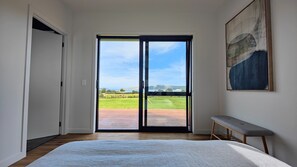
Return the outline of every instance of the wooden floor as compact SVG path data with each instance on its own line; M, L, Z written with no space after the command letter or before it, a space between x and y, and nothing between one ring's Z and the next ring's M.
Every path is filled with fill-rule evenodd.
M29 164L35 160L43 156L52 150L58 147L59 146L72 141L93 140L139 140L160 139L168 140L173 139L198 140L207 140L209 139L209 135L194 135L190 133L108 133L103 133L99 132L101 133L89 134L71 134L59 136L45 144L40 146L33 150L27 153L27 157L23 159L12 165L10 166L15 167L21 167L25 166Z

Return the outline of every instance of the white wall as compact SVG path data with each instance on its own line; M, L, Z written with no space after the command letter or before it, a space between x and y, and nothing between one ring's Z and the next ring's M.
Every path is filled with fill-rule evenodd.
M262 126L271 130L275 133L275 137L269 138L270 151L278 158L294 166L297 166L297 130L297 105L296 101L297 97L297 74L296 76L297 68L296 64L297 60L296 52L297 54L297 1L293 0L271 0L272 20L273 53L274 69L275 87L276 91L272 92L255 92L233 91L235 92L226 91L225 58L225 49L224 26L226 22L230 20L233 16L246 6L252 0L237 1L239 0L228 0L219 13L219 24L218 28L219 32L219 50L218 54L220 55L219 68L220 84L219 88L220 92L220 113L229 115ZM260 140L252 139L248 139L248 142L255 146L262 149L262 144Z
M58 0L53 0L49 1L43 0L1 0L0 3L0 61L0 76L1 80L0 89L0 160L0 166L7 166L12 163L25 156L24 146L22 142L22 133L27 133L22 131L23 105L25 68L25 64L27 33L28 4L32 4L35 9L40 11L51 23L67 33L71 34L71 20L72 22L71 12L64 7Z
M0 166L4 166L9 165L5 162L9 162L15 157L19 157L21 149L22 120L22 115L24 72L24 67L26 47L26 36L27 14L27 7L26 3L6 0L8 1L0 1L0 41L0 75L1 79L0 92L0 146L1 149L0 154ZM15 49L16 46L19 49Z
M194 86L193 94L194 102L194 133L205 133L210 131L210 116L219 113L230 115L265 127L275 132L275 136L269 139L270 148L275 156L294 166L297 166L296 158L297 154L297 115L296 108L297 90L296 65L297 59L296 55L297 51L297 2L293 0L272 1L272 24L274 68L276 92L228 92L225 88L225 53L224 24L252 0L228 0L216 14L206 9L188 12L176 11L169 9L159 9L152 12L148 10L141 11L132 9L128 11L110 11L91 13L75 13L73 23L71 13L59 0L0 0L0 76L1 80L0 93L0 166L6 166L25 155L22 149L22 122L24 81L28 4L30 4L58 28L71 35L73 27L73 55L68 51L68 63L66 68L69 74L67 79L71 80L71 87L67 86L71 93L66 105L66 109L69 113L69 123L67 128L68 132L93 132L94 105L92 80L94 76L95 40L95 34L124 35L164 35L168 34L175 35L190 34L194 35L193 48L194 52L193 56ZM260 148L262 147L260 140L249 140L247 141ZM86 88L81 86L81 80L87 80Z
M209 133L211 123L210 116L215 114L218 110L218 94L217 64L216 49L213 48L216 46L216 15L212 12L207 12L207 8L201 12L191 13L175 11L170 8L159 10L150 11L150 10L139 11L131 6L131 10L127 11L113 11L81 13L75 13L73 27L73 53L72 70L71 101L71 111L69 119L69 132L93 132L94 104L92 79L94 75L95 53L95 42L96 34L111 35L147 35L151 34L156 35L177 35L190 34L194 35L193 48L194 52L193 56L194 84L194 133ZM87 86L81 87L81 80L87 80Z

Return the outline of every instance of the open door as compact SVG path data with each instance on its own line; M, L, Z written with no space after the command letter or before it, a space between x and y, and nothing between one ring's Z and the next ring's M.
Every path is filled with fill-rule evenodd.
M29 104L28 117L28 140L33 139L51 136L60 134L59 133L60 101L61 77L62 48L62 35L57 34L50 32L33 29L32 34L32 50L30 70Z

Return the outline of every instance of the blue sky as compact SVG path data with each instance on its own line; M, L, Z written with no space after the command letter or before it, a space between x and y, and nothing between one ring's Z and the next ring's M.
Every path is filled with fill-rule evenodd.
M117 90L122 88L127 89L138 89L139 75L139 41L101 41L100 46L100 67L99 74L100 80L99 87L102 88L113 89ZM186 65L186 47L185 42L150 42L149 59L149 86L164 85L185 86L186 80L185 63Z

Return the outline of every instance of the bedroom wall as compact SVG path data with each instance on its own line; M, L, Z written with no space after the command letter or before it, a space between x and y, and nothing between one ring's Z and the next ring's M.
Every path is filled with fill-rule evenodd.
M22 133L27 133L22 131L23 104L25 57L26 53L27 31L28 5L30 4L37 10L49 19L51 23L57 26L66 32L70 34L71 30L71 13L60 1L56 0L46 1L48 0L1 0L0 3L0 74L1 81L0 88L0 161L0 166L7 166L25 156L25 150L22 150Z
M216 41L216 15L213 10L204 9L198 10L195 13L184 11L180 8L176 11L170 8L162 9L158 8L151 10L144 8L132 8L127 11L107 10L99 12L75 12L74 16L73 31L73 50L72 73L71 98L71 111L69 119L69 127L68 131L74 133L82 133L80 132L90 133L94 131L94 91L93 76L95 76L93 67L95 63L95 44L96 34L119 35L177 35L190 34L194 35L193 46L194 53L193 55L194 87L193 91L194 107L193 119L194 133L209 133L211 123L209 118L218 112L218 101L217 56L214 48ZM82 80L87 80L87 86L82 86Z
M236 91L232 92L226 91L225 66L225 46L224 25L244 7L252 1L250 0L241 1L235 0L229 0L223 5L219 13L219 24L218 28L219 34L219 49L218 55L220 55L219 64L219 69L220 113L232 116L262 126L271 130L275 133L274 137L269 138L270 151L278 158L288 163L293 166L297 166L297 130L296 132L297 124L297 105L296 101L297 97L297 76L296 74L297 68L296 64L297 60L297 46L296 48L297 40L297 1L293 0L271 0L272 22L273 51L275 91L273 92L260 92L250 91L252 92ZM248 142L257 147L262 149L262 144L260 140L252 139L248 139Z

